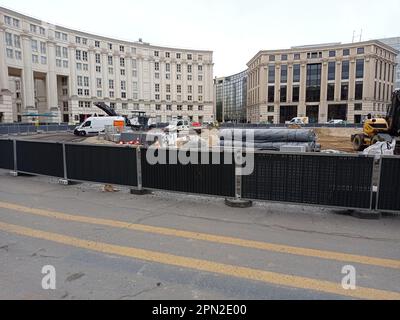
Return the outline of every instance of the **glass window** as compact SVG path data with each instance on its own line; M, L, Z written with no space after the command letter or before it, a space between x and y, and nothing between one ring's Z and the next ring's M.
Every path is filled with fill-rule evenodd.
M335 84L331 83L329 83L327 89L327 101L334 101L335 97Z
M331 50L330 52L329 50L329 57L336 57L336 51L335 50Z
M328 63L328 80L335 80L336 68L336 62L333 61Z
M350 54L350 49L343 49L343 56L349 56Z
M272 55L270 56L269 57L269 61L272 61L270 62L275 61L275 57L276 56Z
M320 100L320 96L321 74L321 65L320 63L318 64L308 64L307 67L307 80L306 97L306 101L309 102L319 102Z
M355 100L362 100L363 98L363 82L361 81L357 81L355 87Z
M342 80L346 80L349 79L349 61L343 61L342 64Z
M348 97L349 87L348 83L343 83L341 86L341 100L346 101L344 100L348 100Z
M287 65L282 65L281 68L281 83L286 83L287 81L287 76L288 74L287 69Z
M300 88L299 86L293 86L292 101L295 102L299 102L299 98Z
M298 54L294 54L294 60L300 60L301 56L300 58L300 54L296 53Z
M357 79L365 77L364 76L364 59L357 59L356 62L356 77Z
M275 83L275 65L269 65L268 68L268 83Z
M273 86L269 86L268 89L268 101L269 103L273 103L275 100L275 87Z
M280 89L280 102L284 103L287 102L287 86L285 85L286 86L281 86Z
M293 82L300 82L300 76L301 68L300 64L294 64L293 67Z
M282 56L281 54L281 60L283 61L287 61L288 59L288 58L287 54L283 54Z
M364 54L365 50L364 48L357 48L357 54Z

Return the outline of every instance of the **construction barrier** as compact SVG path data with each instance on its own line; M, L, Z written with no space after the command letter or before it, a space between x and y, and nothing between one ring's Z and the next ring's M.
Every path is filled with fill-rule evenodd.
M138 185L137 176L137 166L136 149L125 147L101 146L74 144L65 144L66 160L66 175L65 179L69 180L95 182L102 183L130 186L134 187Z
M16 140L17 171L16 171L41 175L52 176L61 178L63 175L63 148L61 143L57 143L26 141L20 141Z
M225 156L222 152L218 154L211 152L204 153L200 152L188 152L187 156L197 159L197 164L190 164L184 165L179 162L176 164L171 164L173 154L177 152L163 149L157 150L142 150L141 165L143 183L143 187L149 189L156 189L198 194L211 195L230 197L235 197L235 167L233 154L230 154L230 160L225 162ZM147 157L147 152L153 152L156 157L160 157L163 151L167 164L149 164ZM217 158L221 160L220 164L213 164L213 159ZM200 164L208 161L209 164Z
M263 152L244 154L247 160L254 159L254 171L249 175L240 175L234 160L237 154L213 151L207 152L189 151L183 154L188 161L186 165L175 150L137 148L130 146L111 146L13 140L0 140L0 168L22 173L51 176L66 180L128 186L140 190L144 189L159 190L251 200L256 200L349 209L361 209L400 212L400 157L383 157L379 167L375 165L375 157L341 154L318 154Z
M13 145L13 141L9 140L0 140L0 168L4 168L5 169L10 170L14 169L14 160Z
M261 200L339 207L370 209L372 202L372 186L373 164L374 159L370 157L349 156L345 155L301 154L255 153L255 170L250 176L243 176L242 189L242 197L251 200Z
M377 210L388 211L400 211L400 157L383 157L381 160L381 166L379 184L379 189L377 205Z

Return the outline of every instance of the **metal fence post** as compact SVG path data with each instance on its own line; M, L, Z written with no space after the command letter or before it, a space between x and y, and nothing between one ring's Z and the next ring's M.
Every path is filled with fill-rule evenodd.
M228 206L236 208L248 208L252 206L252 201L244 200L242 200L242 173L241 175L242 167L241 161L242 155L242 150L237 150L233 153L235 169L234 167L235 191L235 199L225 199L225 204Z
M143 195L147 193L146 190L143 189L142 176L142 167L141 163L142 153L140 146L139 145L136 149L136 158L137 178L137 188L133 189L130 190L131 194L139 195Z
M14 170L12 171L10 171L10 175L16 177L18 176L18 170L17 153L17 141L15 140L13 140L13 160Z
M65 143L62 144L63 162L63 167L64 177L63 179L59 179L59 184L65 185L69 185L68 176L67 164L66 153L66 148Z

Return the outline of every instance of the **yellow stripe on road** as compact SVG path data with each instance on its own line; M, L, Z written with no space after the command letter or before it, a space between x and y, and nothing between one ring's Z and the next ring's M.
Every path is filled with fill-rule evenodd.
M289 275L242 267L186 257L145 250L131 247L127 247L85 240L60 234L52 233L4 223L0 222L0 230L10 233L53 242L74 247L85 249L102 253L128 257L145 261L150 262L179 267L187 268L199 271L207 272L262 282L275 285L301 289L311 290L355 298L366 299L389 300L400 300L400 293L369 288L359 287L355 290L344 290L339 283Z
M187 231L168 228L150 226L146 225L134 224L127 222L110 220L77 215L72 215L59 212L27 207L9 203L0 202L0 208L51 218L72 222L78 222L124 229L156 234L210 242L214 243L231 245L268 251L273 252L318 258L337 261L363 264L396 269L400 269L400 260L388 259L328 251L283 245L242 239Z

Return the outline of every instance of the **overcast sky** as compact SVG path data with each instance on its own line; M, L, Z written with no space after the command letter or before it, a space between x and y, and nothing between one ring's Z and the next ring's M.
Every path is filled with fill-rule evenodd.
M195 1L185 0L57 0L0 0L0 5L49 22L80 30L121 39L135 41L141 38L151 44L210 50L214 51L214 76L224 76L246 70L246 64L259 50L288 48L292 46L330 42L351 42L354 29L358 35L363 30L363 40L386 37L400 36L400 0L301 0L199 0Z

